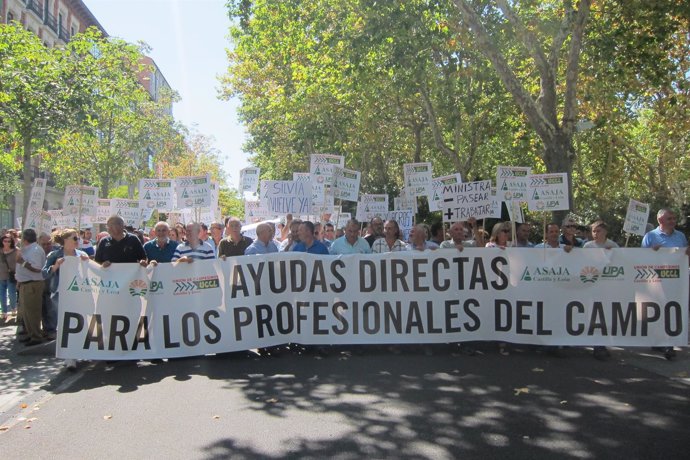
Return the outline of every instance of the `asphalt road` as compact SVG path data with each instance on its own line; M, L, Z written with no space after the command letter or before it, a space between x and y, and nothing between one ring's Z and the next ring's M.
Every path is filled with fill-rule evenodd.
M403 459L488 458L661 459L688 458L690 445L690 387L688 380L690 353L685 348L673 363L645 350L614 350L612 361L598 362L584 349L569 349L561 359L527 348L513 349L510 357L500 356L491 343L480 347L486 354L468 357L447 346L434 347L432 357L410 346L397 355L385 349L365 349L363 356L351 352L356 348L333 350L327 358L307 353L258 358L245 353L159 362L82 363L76 375L59 370L52 380L0 415L0 442L3 458L388 458Z

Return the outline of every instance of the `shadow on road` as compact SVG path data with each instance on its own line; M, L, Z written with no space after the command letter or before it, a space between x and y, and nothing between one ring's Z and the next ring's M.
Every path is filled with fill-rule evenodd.
M240 353L155 363L121 363L97 366L65 392L77 392L106 385L116 386L118 392L128 393L171 377L182 382L199 376L222 382L222 389L241 393L246 401L243 411L257 412L271 419L295 420L295 434L266 433L265 442L280 443L278 454L231 431L204 448L204 458L437 458L630 458L686 458L690 428L690 392L688 386L621 363L596 361L583 349L569 349L567 358L554 358L530 349L516 350L507 358L489 350L484 356L465 356L446 346L435 346L432 357L411 348L395 355L379 348L367 347L363 356L350 354L350 350L333 348L327 358L308 353L287 353L277 357L259 358ZM329 436L312 436L314 418L338 426ZM311 423L301 427L299 414L309 414ZM238 408L225 407L230 413Z

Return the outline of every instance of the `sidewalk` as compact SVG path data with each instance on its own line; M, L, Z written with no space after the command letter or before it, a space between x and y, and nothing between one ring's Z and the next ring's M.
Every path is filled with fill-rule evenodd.
M30 404L42 397L50 385L60 381L57 377L66 374L63 365L63 360L55 358L55 341L49 342L42 345L27 347L15 340L16 326L14 322L8 324L0 321L0 424L10 413L15 411L20 403Z

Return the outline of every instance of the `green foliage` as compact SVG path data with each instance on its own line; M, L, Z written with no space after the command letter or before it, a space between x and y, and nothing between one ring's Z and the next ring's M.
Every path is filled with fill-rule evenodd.
M435 175L459 171L466 180L493 178L496 164L532 166L536 172L572 167L574 210L586 221L600 216L610 220L622 221L629 197L659 205L680 205L688 202L688 96L690 11L683 0L592 0L590 8L585 1L485 1L367 0L261 1L237 0L229 2L232 48L228 50L229 68L222 80L224 97L238 96L241 102L240 114L250 136L245 148L265 178L286 179L295 171L306 171L311 152L345 154L347 166L362 171L362 191L396 193L401 185L403 162L432 161ZM543 120L523 109L506 79L477 44L477 34L462 25L469 19L459 4L470 4L492 43L534 106L540 107ZM582 48L572 46L578 12L586 11ZM591 120L595 128L580 133L577 129L579 120ZM569 71L576 102L567 108ZM541 70L537 61L540 52L548 58ZM569 62L580 62L575 70ZM554 145L546 145L554 134Z

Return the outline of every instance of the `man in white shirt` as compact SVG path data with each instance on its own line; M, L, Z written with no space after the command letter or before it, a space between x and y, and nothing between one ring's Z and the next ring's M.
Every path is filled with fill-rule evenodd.
M42 297L44 285L42 270L46 260L46 253L37 243L37 236L34 229L25 229L22 233L22 240L21 251L17 254L16 277L19 290L19 313L23 320L26 335L18 340L28 346L42 343L41 321L42 317Z

